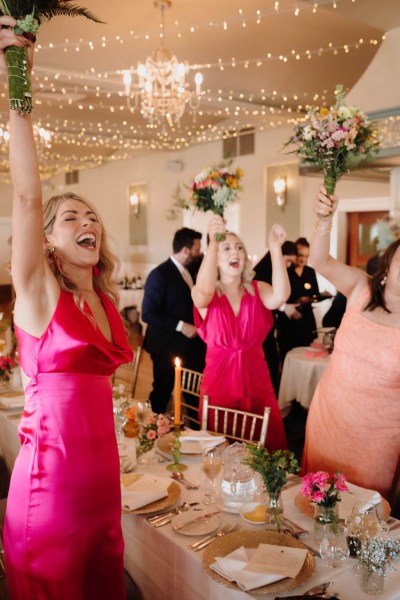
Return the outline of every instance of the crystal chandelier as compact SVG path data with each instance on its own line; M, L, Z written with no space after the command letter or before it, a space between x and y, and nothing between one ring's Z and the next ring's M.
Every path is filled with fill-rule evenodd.
M132 74L129 70L124 72L125 93L127 97L128 106L132 112L139 106L141 114L149 121L151 126L161 125L162 133L167 134L166 125L178 124L178 125L188 103L194 117L200 105L202 74L198 72L195 76L195 90L191 92L185 78L190 68L187 63L179 63L177 57L164 46L164 11L171 6L171 0L155 0L154 7L161 9L161 45L152 55L147 58L145 63L139 64L136 71L137 77L136 91L132 91Z

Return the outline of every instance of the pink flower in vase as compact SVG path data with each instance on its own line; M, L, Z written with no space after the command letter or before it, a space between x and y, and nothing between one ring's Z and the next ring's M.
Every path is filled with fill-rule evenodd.
M156 430L150 429L147 433L146 435L149 440L155 440L157 436Z

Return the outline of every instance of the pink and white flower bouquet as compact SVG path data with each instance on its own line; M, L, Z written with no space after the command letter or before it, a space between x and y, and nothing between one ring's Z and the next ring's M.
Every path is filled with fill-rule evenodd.
M310 497L311 501L320 506L327 508L331 508L341 501L340 492L349 491L343 474L337 473L333 475L323 471L319 471L317 472L309 473L303 477L302 482L301 495Z
M297 126L294 134L285 145L295 144L297 148L296 153L305 163L319 166L322 170L324 175L324 185L329 196L334 193L336 184L343 174L358 167L360 163L379 151L379 143L375 127L368 120L363 112L357 106L345 106L343 86L338 85L335 92L336 96L335 105L328 108L311 107L308 111L306 122Z
M166 415L158 414L147 418L142 428L139 438L139 444L136 451L138 456L152 449L156 440L170 431L172 427L172 422Z

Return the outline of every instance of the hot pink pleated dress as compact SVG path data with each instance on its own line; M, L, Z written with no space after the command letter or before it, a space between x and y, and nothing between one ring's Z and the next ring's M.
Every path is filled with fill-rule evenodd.
M210 403L220 406L237 409L262 415L266 406L271 408L266 444L269 450L286 449L287 445L282 419L271 381L268 367L264 357L262 344L273 323L273 317L271 311L265 308L260 297L256 281L252 283L254 295L245 290L238 315L235 315L226 296L215 293L207 309L206 317L203 321L199 312L195 308L195 322L199 336L207 343L206 361L201 390L202 394L200 402L200 418L202 407L202 395L209 395Z
M111 375L118 365L128 362L133 358L119 314L113 304L105 295L98 292L108 316L114 343L109 343L97 327L76 305L72 294L61 291L59 302L48 328L39 339L16 327L19 344L21 367L31 380L25 392L26 404L19 428L21 447L12 475L7 506L4 538L7 574L12 600L122 600L125 596L123 576L123 541L120 522L120 494L119 461L113 421Z

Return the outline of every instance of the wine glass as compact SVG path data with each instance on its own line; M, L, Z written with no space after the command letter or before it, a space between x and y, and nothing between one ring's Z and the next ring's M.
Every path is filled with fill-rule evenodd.
M113 409L115 430L116 434L117 444L119 449L126 449L126 444L124 444L124 427L128 421L125 411L121 406L121 405L114 401Z
M217 490L216 489L216 480L221 472L222 470L222 458L220 450L217 447L212 449L203 451L201 467L203 473L207 479L207 484L203 490L203 503L207 505L210 504L214 504L216 501Z
M152 416L153 414L150 400L133 400L133 404L136 408L137 422L140 424L144 424L148 418Z

